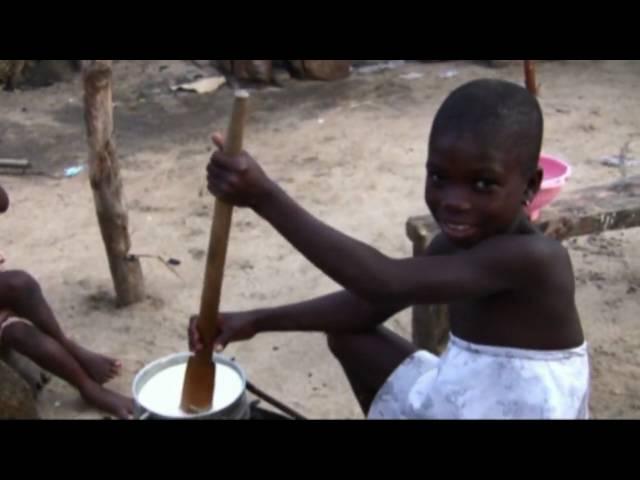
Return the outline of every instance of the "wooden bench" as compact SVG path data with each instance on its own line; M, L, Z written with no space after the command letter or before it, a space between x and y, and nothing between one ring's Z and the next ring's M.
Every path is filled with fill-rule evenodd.
M629 228L640 226L640 176L633 176L610 184L586 188L562 194L550 205L543 210L536 225L544 234L560 240L564 240L573 237ZM439 355L444 349L447 343L449 331L447 308L441 305L417 305L412 308L412 339L417 346ZM406 232L413 245L413 256L422 255L432 239L440 230L431 216L418 216L409 218L406 224Z

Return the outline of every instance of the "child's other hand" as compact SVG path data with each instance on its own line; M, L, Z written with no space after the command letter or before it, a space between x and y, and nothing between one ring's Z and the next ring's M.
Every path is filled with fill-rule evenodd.
M240 313L224 313L220 315L218 322L218 329L213 341L213 347L216 352L222 351L228 343L250 339L256 334L255 317L251 312L242 312ZM192 315L189 321L188 334L190 352L195 352L200 351L205 346L197 325L198 315Z
M218 150L214 152L207 167L208 190L218 198L235 206L246 207L256 207L262 199L266 197L273 187L273 183L267 176L258 164L246 151L235 157L231 157L222 152L224 141L220 134L216 133L212 139Z

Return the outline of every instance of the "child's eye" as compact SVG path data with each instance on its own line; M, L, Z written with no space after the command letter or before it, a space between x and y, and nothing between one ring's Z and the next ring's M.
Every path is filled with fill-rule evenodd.
M435 172L430 172L429 174L429 178L432 182L437 183L442 181L443 179L443 177L437 173Z
M492 180L486 179L480 179L475 182L475 186L478 190L483 191L487 191L489 190L496 185L496 182Z

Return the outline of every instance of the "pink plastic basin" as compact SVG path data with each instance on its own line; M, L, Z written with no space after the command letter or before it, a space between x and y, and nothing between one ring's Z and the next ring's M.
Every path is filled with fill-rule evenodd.
M557 158L547 155L541 155L539 163L544 172L542 184L540 190L531 203L526 209L532 221L537 220L542 209L551 203L558 195L564 186L571 173L571 167L565 162Z

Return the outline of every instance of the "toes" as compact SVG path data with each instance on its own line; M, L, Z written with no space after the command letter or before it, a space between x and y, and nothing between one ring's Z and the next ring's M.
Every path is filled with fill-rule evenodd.
M120 418L126 420L132 420L134 419L133 410L133 406L125 405L118 413Z

